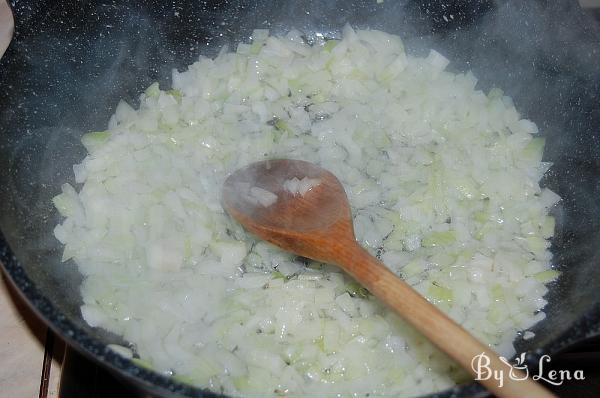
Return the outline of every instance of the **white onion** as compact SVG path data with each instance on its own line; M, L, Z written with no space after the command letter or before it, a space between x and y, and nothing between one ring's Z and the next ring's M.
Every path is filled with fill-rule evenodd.
M303 196L309 191L315 187L320 184L320 179L307 178L306 176L301 179L294 177L291 179L287 179L283 184L283 188L287 191L293 195L299 196Z
M558 276L549 264L548 238L553 235L554 219L546 213L560 198L537 182L550 165L541 162L543 142L534 123L521 118L509 98L496 88L487 95L477 89L473 73L455 74L444 70L450 61L433 49L425 59L407 55L399 37L374 30L354 30L347 25L343 39L307 45L296 30L283 37L270 36L266 30L255 30L250 44L239 44L235 54L223 49L215 59L201 58L184 72L173 71L173 90L162 91L156 82L141 95L139 110L120 102L106 132L89 133L82 140L89 154L74 170L79 192L66 183L53 202L65 219L54 234L65 246L63 259L74 259L85 278L82 289L84 319L91 325L119 334L134 345L140 364L191 383L233 395L256 396L408 396L433 392L451 386L466 376L448 358L333 266L307 263L250 236L221 210L219 191L227 174L256 160L289 157L318 163L332 172L343 182L352 206L357 238L368 250L381 256L391 269L474 334L506 356L514 354L513 338L543 318L545 284ZM274 203L278 196L258 187L246 187L249 198L266 207ZM318 181L289 181L287 188L292 194L306 194Z
M255 187L251 187L249 192L251 200L255 200L257 204L259 204L264 207L268 207L275 203L278 199L277 195L271 192L256 186Z

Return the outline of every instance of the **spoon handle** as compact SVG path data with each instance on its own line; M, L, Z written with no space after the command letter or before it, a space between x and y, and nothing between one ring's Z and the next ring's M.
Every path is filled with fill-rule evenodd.
M554 395L519 371L511 368L500 360L498 354L479 341L416 291L409 285L393 273L383 264L361 247L357 242L338 253L338 264L377 297L398 313L401 317L411 324L440 349L471 373L474 378L478 376L472 364L477 356L484 359L483 354L490 360L486 368L495 373L488 373L489 378L485 379L486 373L482 372L480 383L498 397L517 398L527 397L531 398L554 397Z

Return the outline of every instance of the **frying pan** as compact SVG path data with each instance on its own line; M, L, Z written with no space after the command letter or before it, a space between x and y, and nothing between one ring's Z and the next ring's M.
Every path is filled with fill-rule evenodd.
M600 33L591 19L572 1L410 1L394 0L302 1L213 1L183 0L167 2L161 0L49 1L11 0L16 23L15 36L0 65L0 259L10 279L40 316L72 346L150 394L196 396L215 396L205 390L194 388L137 366L106 348L108 343L123 343L118 336L88 326L81 317L79 286L82 278L73 262L60 263L61 247L51 233L59 218L50 201L64 182L74 183L71 166L83 159L85 152L79 140L84 132L104 129L120 98L136 105L138 94L155 80L168 88L172 68L183 69L200 55L214 56L222 45L246 40L253 28L268 28L277 33L295 26L309 35L316 31L335 38L345 23L402 35L410 52L421 55L431 47L448 56L454 71L472 70L480 79L478 88L486 90L496 85L506 90L524 116L536 122L547 139L544 159L554 164L541 183L563 196L562 202L553 210L558 224L552 247L555 265L563 274L549 286L547 318L534 327L535 338L515 341L517 352L527 352L529 366L534 369L541 354L556 355L576 343L600 333L600 126ZM441 396L485 396L483 389L473 383L437 394Z

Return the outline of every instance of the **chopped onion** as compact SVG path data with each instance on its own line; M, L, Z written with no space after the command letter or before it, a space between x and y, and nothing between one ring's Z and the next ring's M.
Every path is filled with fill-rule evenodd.
M220 203L220 189L226 177L236 169L262 159L293 158L318 163L335 174L344 185L352 207L357 240L448 315L506 357L514 354L514 338L544 318L546 285L560 275L550 265L549 238L554 234L555 220L548 213L561 197L537 183L550 164L542 162L544 142L533 122L520 117L510 98L497 88L482 94L472 73L455 74L446 70L449 60L433 49L424 59L407 54L400 38L380 31L345 28L342 40L327 40L317 35L311 46L297 30L277 38L264 29L252 32L252 42L239 44L235 53L223 48L215 59L202 57L183 72L173 70L173 87L164 92L155 82L140 97L138 110L121 100L104 132L92 132L81 137L88 154L74 169L77 190L67 183L52 201L65 220L55 228L55 237L65 245L63 260L74 259L83 276L81 316L90 324L122 336L136 349L134 362L188 383L237 396L413 396L435 392L463 380L466 374L365 290L334 267L295 257L253 237L225 214ZM276 193L249 184L239 187L245 198L255 205L269 207L278 200ZM316 178L291 178L284 186L291 195L306 195L321 182ZM134 355L122 346L109 346L124 357Z
M252 200L264 207L272 206L277 200L277 195L271 192L261 188L255 186L250 188L249 195L250 200Z
M320 179L309 178L305 176L300 181L296 176L283 182L283 188L293 195L298 196L304 196L307 192L311 190L315 187L320 184Z

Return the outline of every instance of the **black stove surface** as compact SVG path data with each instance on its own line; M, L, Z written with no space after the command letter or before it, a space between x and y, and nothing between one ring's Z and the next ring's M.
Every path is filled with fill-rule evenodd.
M141 393L136 391L133 387L121 381L103 367L99 366L76 351L67 347L63 361L62 368L59 392L59 398L103 398L107 397L114 398L137 397L146 396Z

